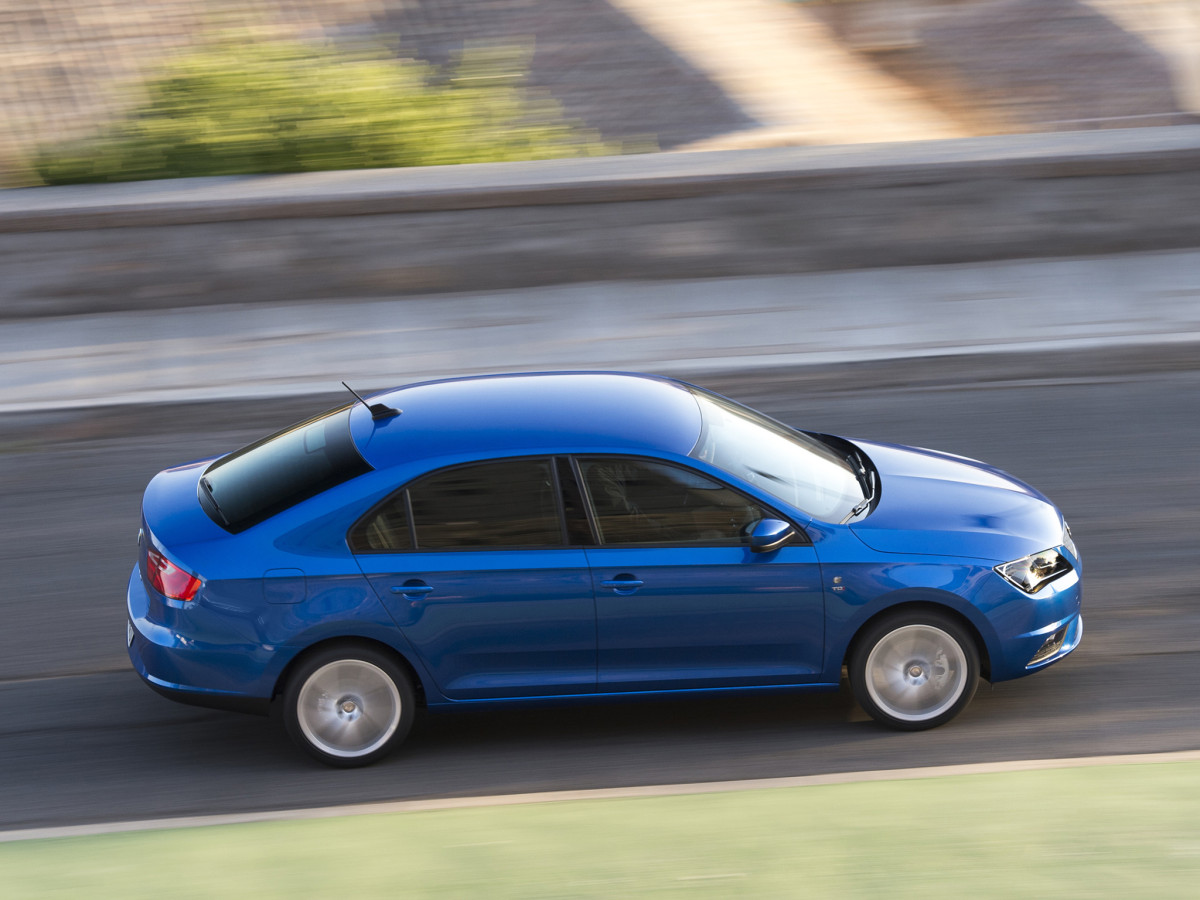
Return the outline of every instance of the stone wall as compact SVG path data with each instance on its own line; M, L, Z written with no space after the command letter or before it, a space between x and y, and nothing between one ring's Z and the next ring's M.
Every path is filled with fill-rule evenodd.
M416 169L27 189L0 192L0 316L11 317L277 300L383 297L580 282L772 274L1044 256L1090 255L1200 246L1200 125L1169 128L1028 135L910 144L689 153Z

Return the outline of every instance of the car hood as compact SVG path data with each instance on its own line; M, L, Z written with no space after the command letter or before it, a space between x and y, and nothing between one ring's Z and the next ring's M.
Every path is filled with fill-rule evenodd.
M930 450L855 440L879 470L881 488L876 508L865 518L849 526L866 545L880 552L974 557L1002 562L1061 544L1063 528L1061 514L1048 499L1033 488L998 469L974 460Z

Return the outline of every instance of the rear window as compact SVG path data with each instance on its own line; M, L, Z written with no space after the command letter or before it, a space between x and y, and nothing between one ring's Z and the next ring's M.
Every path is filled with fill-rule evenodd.
M200 481L198 495L202 506L212 520L230 532L237 533L326 490L371 470L371 466L359 454L350 434L349 417L352 403L295 425L253 443L218 460L208 467Z

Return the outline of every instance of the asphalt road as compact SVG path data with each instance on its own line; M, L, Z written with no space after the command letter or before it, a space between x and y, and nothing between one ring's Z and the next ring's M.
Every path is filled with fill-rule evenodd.
M1200 748L1200 553L1195 549L1200 498L1200 354L1194 347L1060 356L1036 355L893 363L694 379L805 428L939 448L987 460L1040 487L1065 510L1085 559L1085 640L1074 656L1036 677L982 688L971 707L950 726L918 734L893 734L867 721L844 688L839 694L698 698L422 715L404 748L383 763L365 770L335 771L310 762L288 743L279 721L178 706L148 691L130 669L124 650L124 582L133 563L140 492L161 467L227 449L321 408L326 398L0 416L4 522L0 546L0 829L432 797L752 778L883 768Z

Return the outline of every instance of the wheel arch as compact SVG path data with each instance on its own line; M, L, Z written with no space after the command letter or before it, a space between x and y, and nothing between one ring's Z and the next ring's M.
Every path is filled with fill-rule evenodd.
M349 648L359 647L371 649L386 655L399 665L410 679L415 693L418 706L425 706L427 702L425 688L419 669L401 652L389 643L374 638L359 636L336 636L320 640L306 647L292 658L283 669L276 680L272 696L272 703L276 703L285 691L293 672L308 659L317 654L333 648Z
M980 677L990 681L991 671L991 655L987 639L979 623L961 607L962 599L956 595L948 595L958 602L949 602L940 593L932 594L925 592L901 592L887 605L877 610L857 623L852 636L842 649L838 663L839 667L848 665L863 637L874 624L887 617L923 611L927 611L950 617L960 624L971 638L978 654L980 665Z

